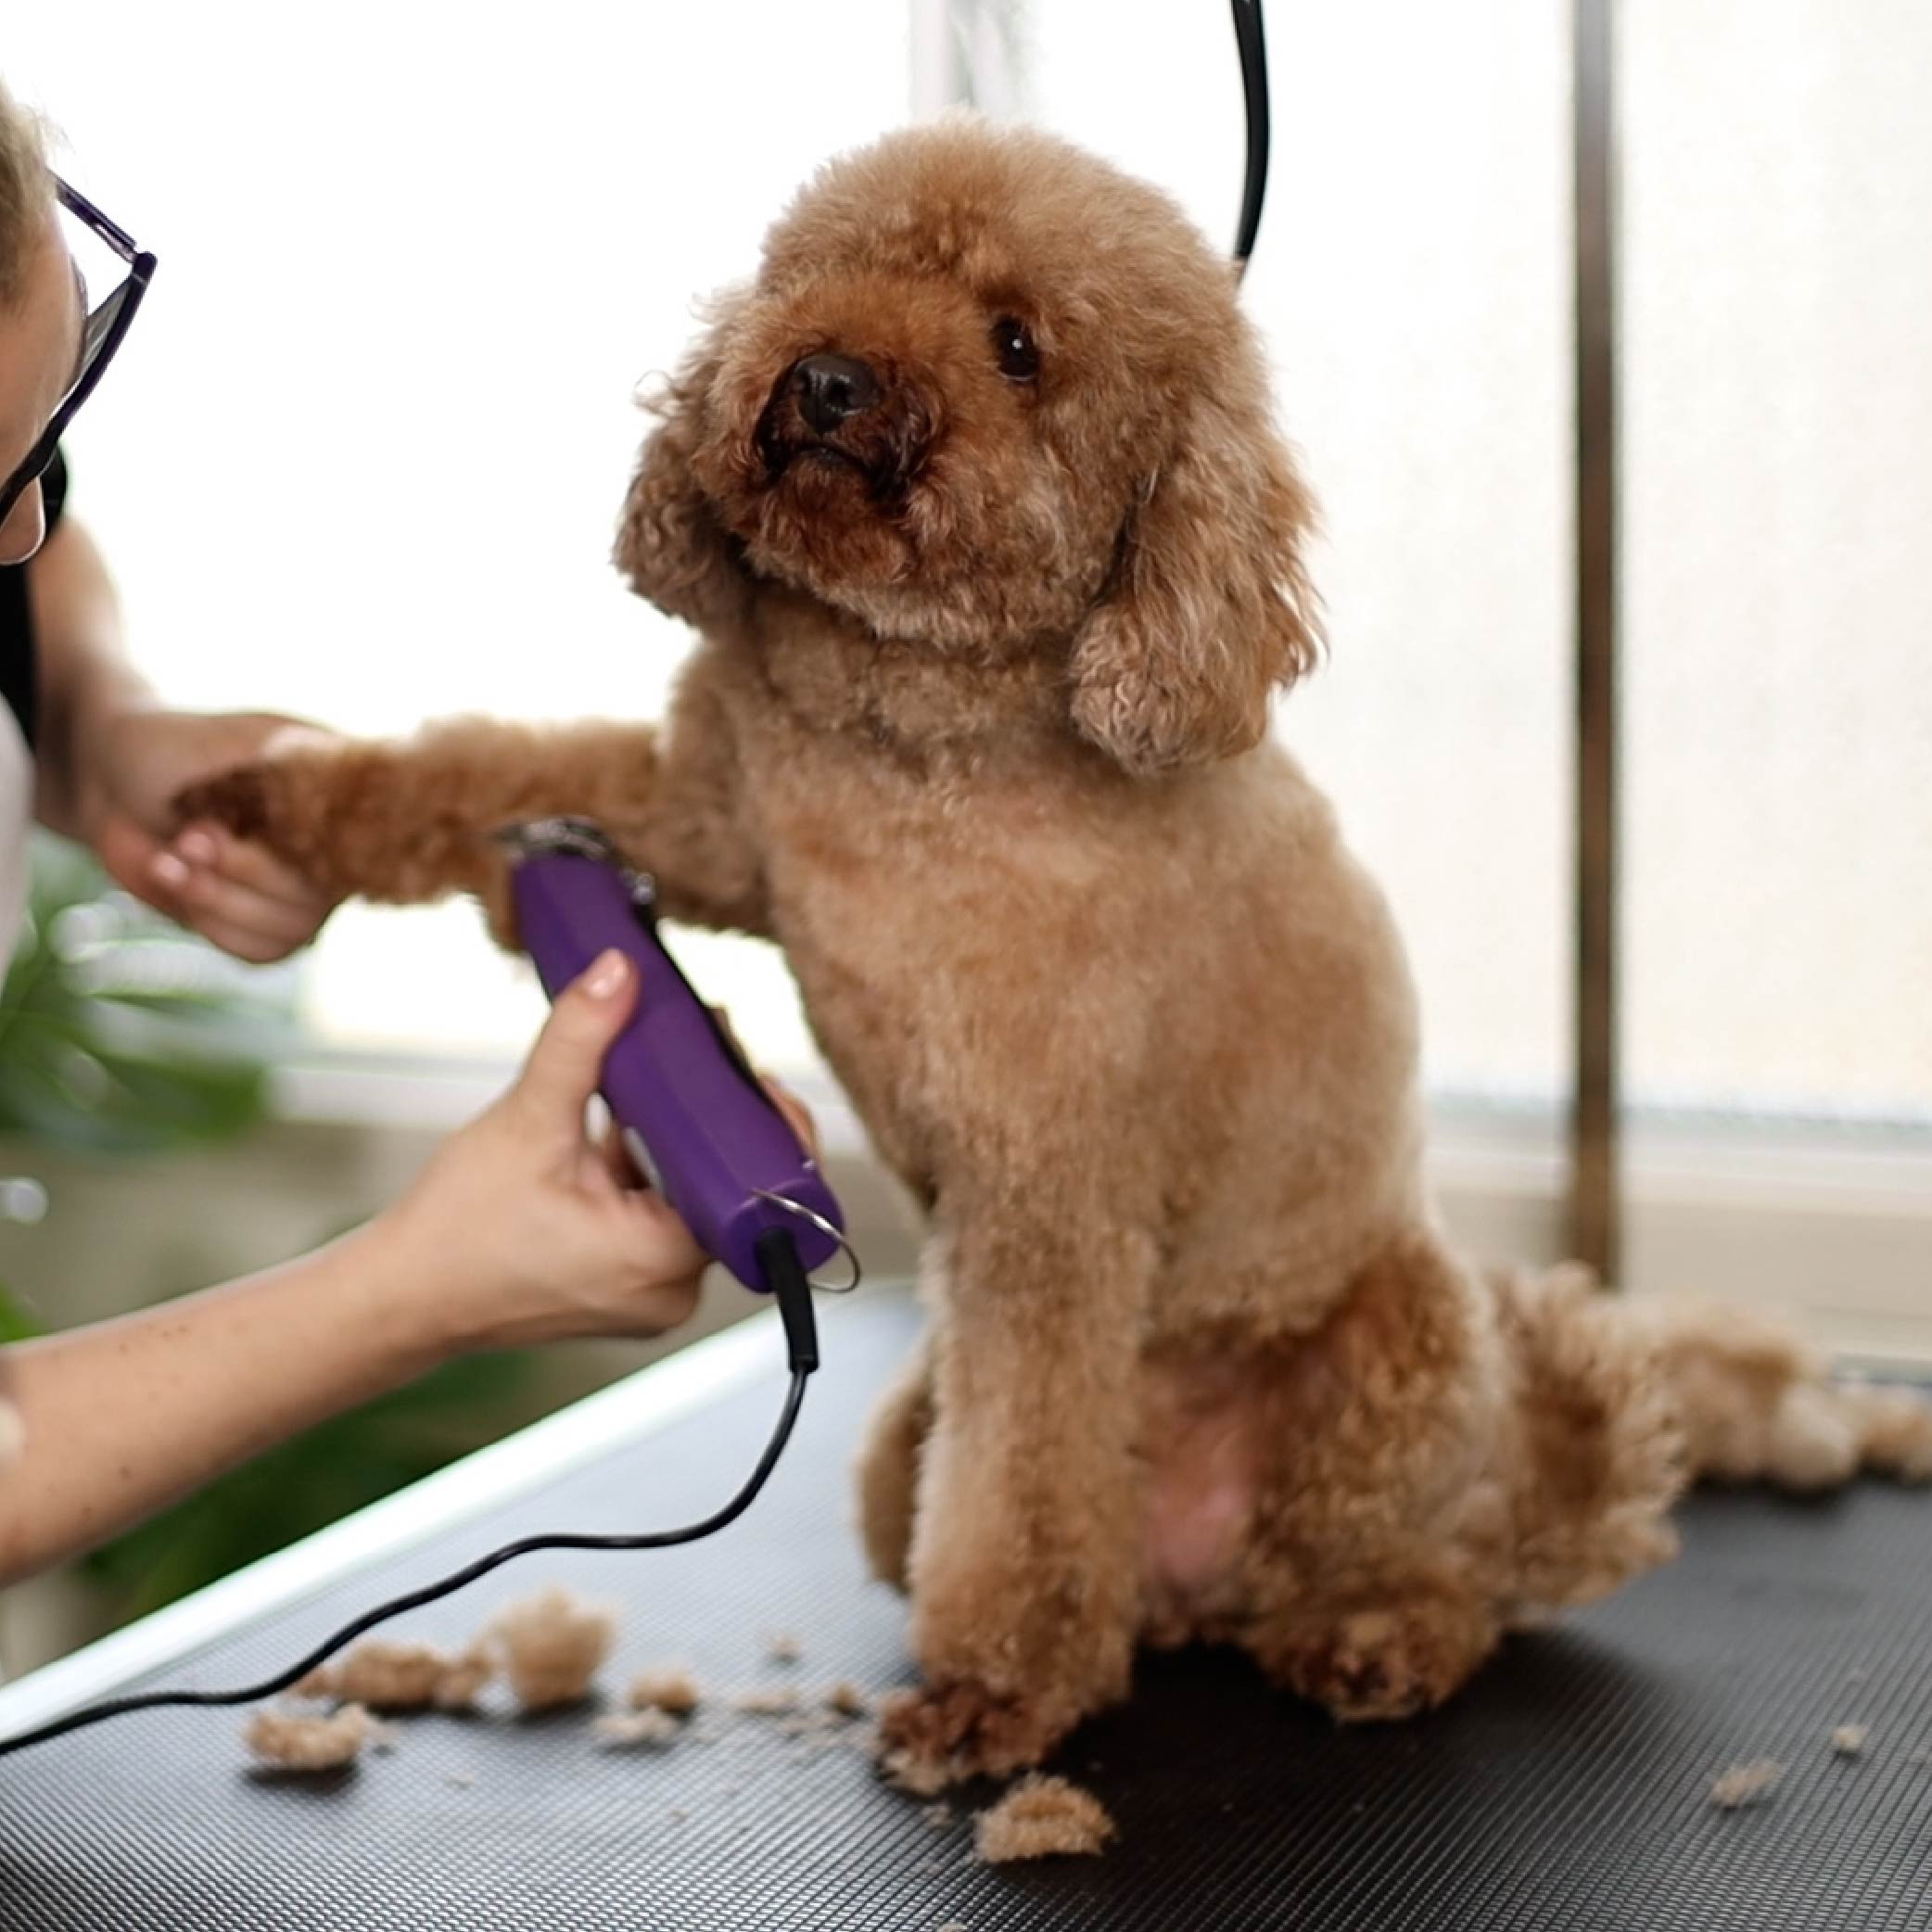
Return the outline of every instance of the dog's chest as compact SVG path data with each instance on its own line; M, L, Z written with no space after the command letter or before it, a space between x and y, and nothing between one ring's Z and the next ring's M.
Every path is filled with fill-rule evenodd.
M774 931L784 947L820 1043L868 1118L921 1110L946 1091L985 1090L1013 1054L1030 1054L1041 1007L1066 993L1069 982L1099 972L1129 937L1109 882L1119 878L1117 861L1089 814L1049 784L956 780L943 783L883 765L877 771L807 757L763 787L760 808Z

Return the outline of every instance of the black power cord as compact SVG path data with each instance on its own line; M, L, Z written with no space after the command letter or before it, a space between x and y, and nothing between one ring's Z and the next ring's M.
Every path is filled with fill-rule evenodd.
M1257 236L1268 174L1270 142L1270 110L1263 18L1261 0L1231 0L1234 29L1239 56L1245 108L1246 151L1243 195L1233 255L1239 277L1244 273Z
M218 1708L260 1702L293 1685L338 1651L380 1623L451 1595L518 1557L544 1550L636 1551L669 1547L700 1540L726 1528L748 1508L766 1483L791 1437L802 1403L806 1382L820 1363L811 1287L791 1233L775 1227L757 1238L754 1251L777 1302L786 1339L790 1383L775 1429L747 1480L724 1506L697 1523L671 1531L633 1534L547 1533L529 1536L498 1547L439 1581L397 1596L360 1615L284 1671L258 1684L225 1691L172 1690L135 1694L83 1707L37 1728L0 1741L0 1758L115 1717L165 1708Z

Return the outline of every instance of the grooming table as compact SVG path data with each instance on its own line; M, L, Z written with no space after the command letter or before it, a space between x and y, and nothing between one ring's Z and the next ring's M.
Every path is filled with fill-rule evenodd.
M1122 1833L1105 1858L991 1869L969 1862L971 1793L944 1825L875 1780L856 1741L816 1749L767 1717L713 1713L717 1736L657 1750L597 1748L584 1710L515 1719L493 1689L480 1716L402 1718L396 1749L321 1779L246 1771L235 1711L138 1715L0 1763L0 1926L43 1932L298 1932L298 1928L458 1927L463 1932L1925 1932L1932 1906L1932 1496L1873 1485L1815 1506L1750 1494L1698 1497L1685 1512L1685 1557L1556 1631L1515 1640L1457 1703L1425 1721L1349 1730L1264 1686L1238 1657L1193 1655L1149 1660L1135 1704L1083 1730L1058 1764L1103 1798ZM783 1390L775 1317L711 1340L0 1695L0 1732L139 1681L227 1684L267 1673L358 1609L508 1537L544 1528L632 1529L689 1521L731 1491L764 1442ZM851 1525L849 1462L867 1401L915 1328L914 1311L890 1296L822 1312L825 1357L790 1455L749 1517L712 1543L647 1555L540 1555L396 1625L392 1633L460 1641L502 1602L556 1579L622 1605L622 1643L601 1681L613 1707L635 1669L681 1659L711 1695L790 1681L814 1692L845 1677L874 1692L908 1680L899 1600L864 1578ZM1718 1773L1760 1757L1786 1766L1766 1802L1727 1813L1708 1801ZM1834 1756L1831 1732L1868 1724L1862 1756ZM803 1646L795 1664L767 1654L779 1632Z

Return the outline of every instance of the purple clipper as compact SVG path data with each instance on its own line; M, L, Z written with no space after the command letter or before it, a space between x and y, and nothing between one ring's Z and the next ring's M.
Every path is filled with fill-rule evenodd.
M690 1227L699 1245L753 1290L770 1290L754 1251L758 1237L776 1228L791 1234L804 1269L818 1268L842 1249L851 1257L840 1207L819 1169L717 1020L656 937L652 881L625 868L610 838L590 820L556 817L518 824L498 834L513 854L512 889L520 935L552 998L607 948L618 947L633 960L642 979L636 1011L606 1056L600 1087L634 1161Z

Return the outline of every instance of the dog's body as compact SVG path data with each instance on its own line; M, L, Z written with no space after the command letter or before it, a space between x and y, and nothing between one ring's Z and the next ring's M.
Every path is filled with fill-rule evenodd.
M883 1155L930 1213L929 1339L880 1408L861 1468L863 1530L875 1569L912 1591L914 1646L927 1681L884 1718L888 1761L914 1786L1036 1762L1078 1720L1125 1694L1136 1644L1206 1637L1243 1644L1275 1678L1349 1716L1399 1715L1448 1696L1512 1626L1597 1595L1671 1552L1668 1507L1697 1469L1825 1482L1868 1463L1932 1474L1932 1426L1915 1405L1831 1385L1783 1336L1608 1301L1572 1275L1487 1277L1455 1258L1433 1222L1422 1178L1414 1000L1395 929L1316 789L1265 731L1266 695L1314 655L1299 550L1308 504L1268 422L1262 368L1221 265L1163 199L1054 142L957 123L898 139L831 171L772 235L759 284L735 299L673 388L631 492L618 558L642 591L702 629L667 729L448 726L410 746L342 745L235 774L190 803L266 837L327 886L401 900L470 888L506 915L485 831L536 811L601 818L681 917L764 934L784 947L819 1040Z

